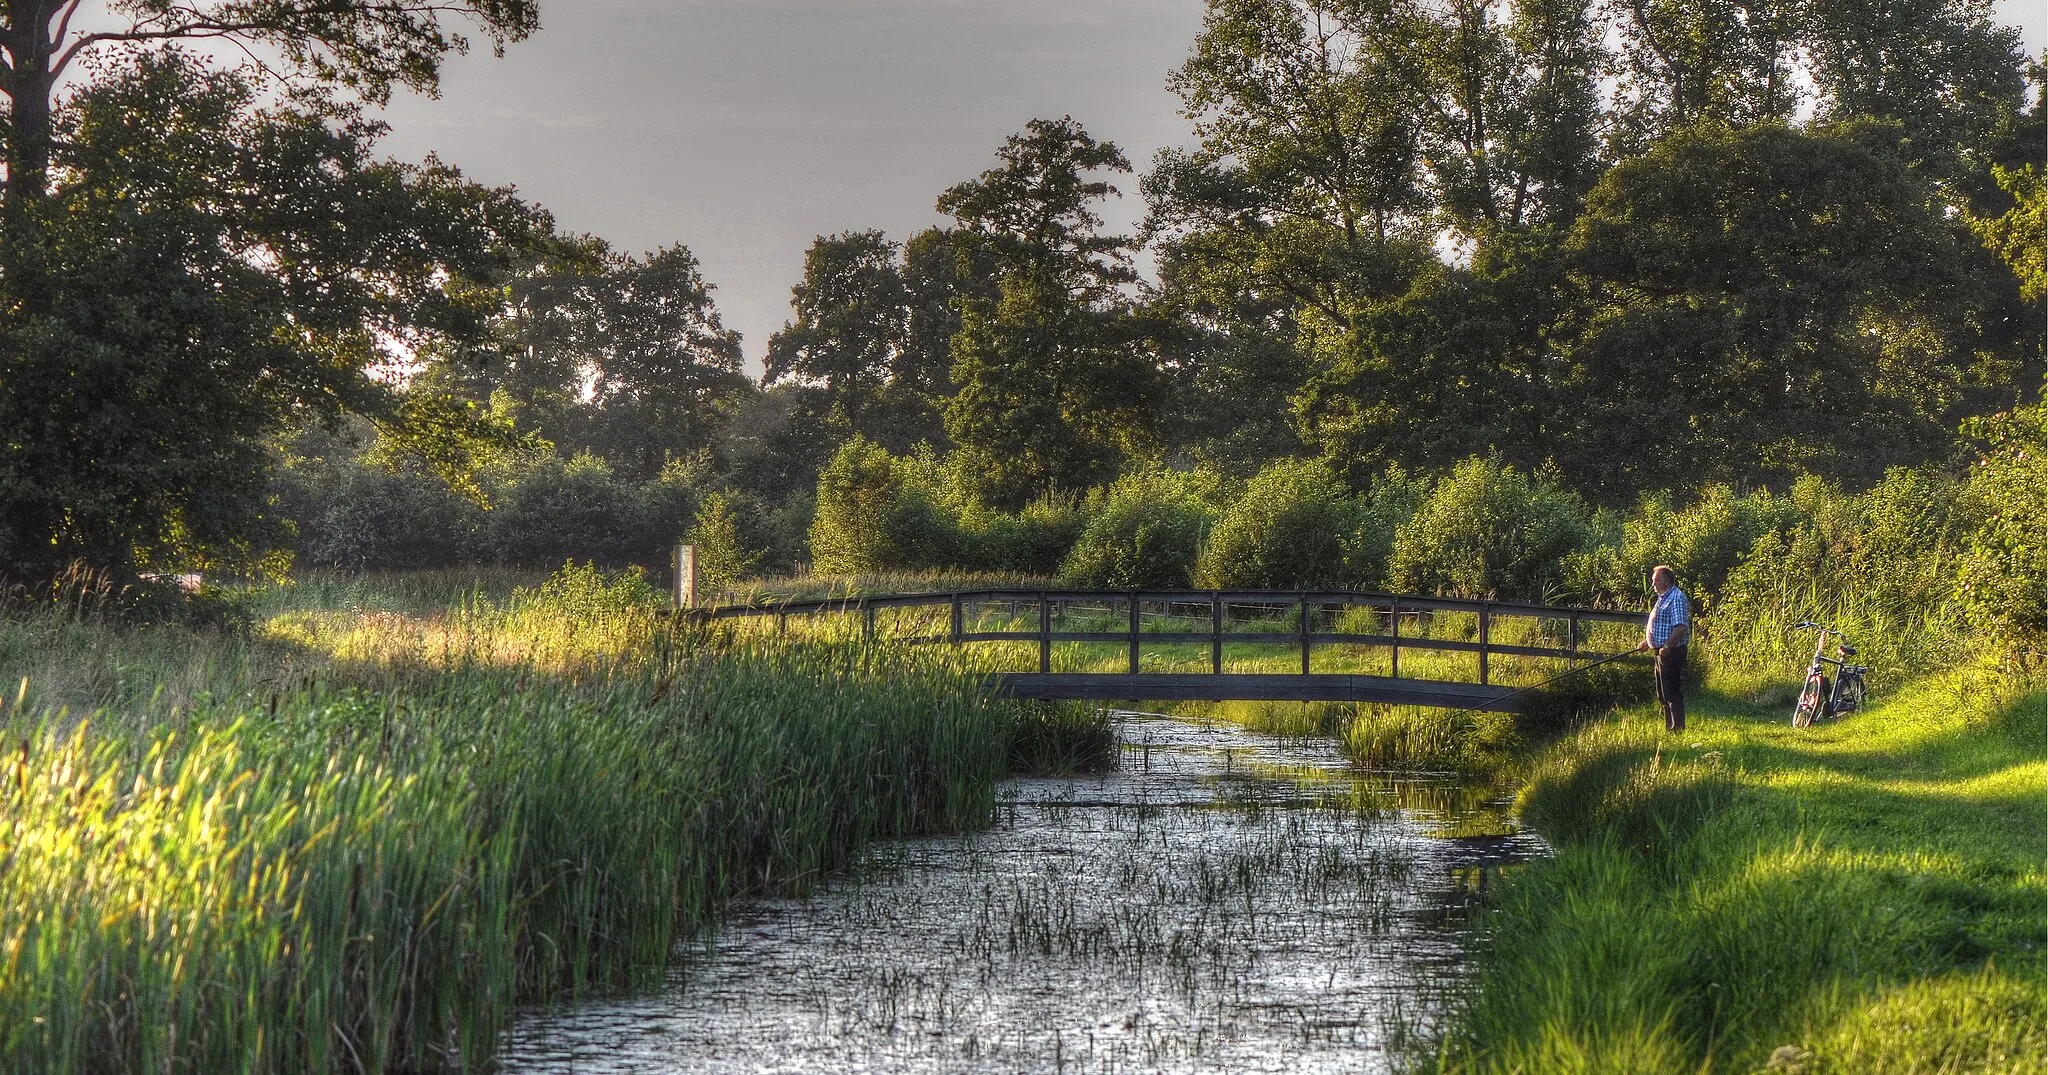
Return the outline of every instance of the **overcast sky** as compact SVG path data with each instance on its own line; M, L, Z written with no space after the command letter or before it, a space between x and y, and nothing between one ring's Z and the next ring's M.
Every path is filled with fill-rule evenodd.
M411 160L434 150L481 182L512 183L553 212L564 229L592 232L633 253L680 241L698 255L727 324L742 331L750 364L757 368L769 335L783 324L804 251L816 235L878 227L896 240L939 220L932 203L943 189L994 165L993 150L1032 118L1074 115L1095 136L1116 141L1142 171L1157 148L1182 141L1187 127L1163 82L1183 58L1200 24L1201 0L584 0L543 3L544 30L495 61L484 49L449 66L441 100L395 100L386 151ZM1133 222L1142 211L1134 175L1126 184L1118 223Z
M1202 0L554 0L542 4L544 29L497 60L484 49L448 65L441 99L401 98L389 110L388 153L410 160L434 151L481 182L513 185L554 212L562 228L596 234L633 253L681 241L699 256L728 325L740 330L755 370L769 335L785 322L804 250L815 235L877 227L897 240L940 219L931 207L938 192L993 165L992 150L1031 118L1072 115L1097 137L1117 141L1142 173L1156 149L1185 142L1188 128L1164 79L1184 59L1200 23ZM2048 44L2048 7L2039 0L1997 0L2002 18L2021 25L2031 51ZM1128 224L1142 212L1133 176L1111 223Z

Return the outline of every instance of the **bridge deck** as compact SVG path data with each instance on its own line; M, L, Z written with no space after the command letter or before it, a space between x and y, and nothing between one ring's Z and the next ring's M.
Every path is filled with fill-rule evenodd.
M1512 712L1518 709L1517 689L1493 685L1355 674L1251 674L1005 673L997 676L999 693L1014 698L1153 701L1215 700L1378 702L1405 705Z
M1049 589L978 589L680 609L679 613L703 620L773 616L779 627L790 615L859 614L864 637L878 637L878 612L911 611L910 624L919 634L895 637L904 643L1023 643L1036 648L1037 670L998 673L998 689L1009 696L1034 699L1347 701L1513 712L1529 695L1490 682L1490 661L1497 656L1557 660L1567 667L1614 654L1580 647L1588 623L1640 623L1640 614L1615 610L1353 591L1153 591ZM1403 650L1474 654L1478 682L1400 676ZM1317 672L1315 650L1330 646L1386 649L1388 675ZM1120 671L1054 671L1055 645L1114 644L1127 652ZM1299 673L1242 673L1227 671L1226 647L1282 647L1298 660ZM1208 651L1207 672L1146 673L1142 668L1145 647L1204 644ZM1435 637L1421 628L1443 615L1469 615L1464 638ZM1494 625L1504 618L1539 621L1517 644L1498 640Z

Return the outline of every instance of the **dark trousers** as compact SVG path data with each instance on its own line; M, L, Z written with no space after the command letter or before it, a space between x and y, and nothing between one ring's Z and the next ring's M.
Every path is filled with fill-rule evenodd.
M1685 725L1685 708L1683 684L1687 652L1687 645L1664 646L1656 652L1655 677L1658 698L1663 707L1668 732L1683 732Z

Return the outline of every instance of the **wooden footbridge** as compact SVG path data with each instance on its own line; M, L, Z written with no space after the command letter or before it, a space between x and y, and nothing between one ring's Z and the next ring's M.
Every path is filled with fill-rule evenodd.
M1496 658L1511 658L1522 683L1535 682L1633 646L1636 635L1609 627L1600 632L1610 649L1587 647L1599 624L1641 624L1642 614L1588 608L1349 591L1155 591L1050 589L973 589L700 607L683 613L707 621L773 617L780 631L791 617L854 616L865 636L928 644L1010 643L1036 649L1036 670L996 673L1001 692L1018 698L1124 700L1276 700L1372 702L1514 712L1527 697L1516 683L1499 683ZM1473 676L1446 679L1468 660ZM1101 656L1108 645L1122 648L1121 660ZM1232 667L1254 663L1259 671L1232 671ZM1409 655L1410 675L1403 677L1403 652Z

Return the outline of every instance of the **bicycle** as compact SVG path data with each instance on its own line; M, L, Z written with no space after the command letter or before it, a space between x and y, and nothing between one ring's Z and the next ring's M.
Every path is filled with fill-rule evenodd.
M1819 632L1815 651L1806 671L1806 677L1792 716L1794 727L1810 727L1816 720L1836 717L1855 710L1862 704L1866 692L1865 677L1870 668L1845 663L1858 653L1841 632L1812 621L1802 621L1791 626L1793 630L1812 629ZM1827 642L1831 634L1838 639L1835 657L1826 656ZM1836 673L1832 678L1828 674L1827 665L1834 665Z

